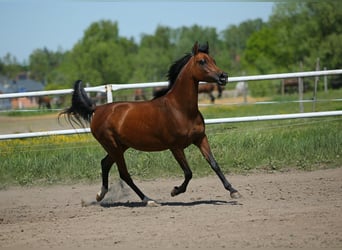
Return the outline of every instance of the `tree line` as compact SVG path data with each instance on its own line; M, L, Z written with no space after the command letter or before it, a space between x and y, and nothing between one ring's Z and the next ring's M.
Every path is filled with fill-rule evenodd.
M320 58L320 64L329 69L342 68L342 1L286 1L276 3L269 19L266 23L261 19L248 20L236 25L230 25L224 30L219 32L216 28L195 25L188 27L171 28L166 26L158 26L153 34L143 34L139 43L132 38L121 37L119 33L118 21L102 20L91 24L85 31L82 38L68 51L52 51L46 48L39 48L31 52L27 66L18 63L15 57L9 54L0 58L0 74L12 78L21 71L29 71L32 78L45 83L47 89L70 88L76 79L82 79L92 85L101 85L109 83L133 83L166 80L166 73L172 62L190 51L194 41L209 42L212 54L219 66L231 75L238 76L244 74L264 74L299 71L299 63L302 62L303 70L315 70L316 59Z

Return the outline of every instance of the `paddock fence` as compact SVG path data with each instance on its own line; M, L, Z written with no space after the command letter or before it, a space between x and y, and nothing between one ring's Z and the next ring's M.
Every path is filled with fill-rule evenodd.
M244 117L204 119L206 124L230 123L239 122L265 121L269 120L292 119L321 117L334 116L338 116L342 115L342 111L326 111L324 112L319 112L299 113L276 115L250 116ZM310 77L316 77L342 74L342 69L338 69L334 70L310 71L305 72L287 73L276 74L258 75L233 77L229 77L229 82L247 82L264 80L268 80L292 78L298 78L298 87L299 91L303 91L303 78ZM86 87L85 92L97 92L106 93L107 102L113 102L113 91L128 89L163 87L168 85L168 81L164 81L160 82L141 83L123 84L110 84L93 87ZM0 140L25 138L58 135L65 135L81 133L89 133L91 129L87 128L82 129L78 129L58 130L37 132L10 134L6 134L0 135ZM65 89L61 90L38 91L30 92L0 94L0 99L43 96L48 95L60 95L71 94L73 90L71 89ZM305 101L300 92L298 101L301 111L301 106Z

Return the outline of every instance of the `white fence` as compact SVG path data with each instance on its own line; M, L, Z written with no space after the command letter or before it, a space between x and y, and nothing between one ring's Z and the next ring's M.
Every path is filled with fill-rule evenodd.
M253 116L247 117L224 118L212 119L206 119L204 123L209 124L225 123L236 122L259 121L285 119L306 118L330 116L338 116L342 115L342 111L329 111L325 112L320 112L302 113L278 115ZM274 74L250 76L230 77L228 82L253 81L268 80L290 78L297 78L301 79L307 77L313 77L342 74L342 69L337 69L335 70L312 71L304 72L290 73ZM100 92L107 93L107 102L112 102L113 98L112 95L112 91L127 89L146 88L167 86L169 82L154 82L152 83L115 84L103 85L101 86L85 88L86 92ZM89 128L84 129L80 129L60 130L40 132L25 133L0 135L0 140L8 139L21 138L35 137L55 135L62 135L80 133L86 133L90 132ZM69 94L72 93L73 89L66 89L62 90L40 91L33 92L17 93L0 94L0 99L37 96Z

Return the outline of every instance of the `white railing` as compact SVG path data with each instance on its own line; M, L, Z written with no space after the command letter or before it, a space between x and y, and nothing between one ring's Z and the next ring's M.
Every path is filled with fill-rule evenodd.
M228 82L252 81L269 80L277 79L294 78L300 78L318 76L322 76L342 74L342 69L337 69L335 70L309 71L305 72L287 73L273 74L261 75L245 76L233 77L229 77ZM93 87L88 87L84 89L88 92L108 92L126 89L146 88L167 86L169 82L165 81L159 82L142 83L122 84L112 84ZM41 91L30 92L14 93L0 94L0 99L12 98L27 97L37 96L52 95L70 94L74 90L70 89L65 89L61 90L57 90Z
M277 115L269 115L257 116L239 117L225 118L205 119L205 124L215 124L225 123L248 122L262 121L275 120L287 119L310 118L320 117L337 116L342 116L342 111L327 111L325 112L318 112L300 113ZM82 129L77 129L59 130L49 131L35 132L12 134L8 134L0 135L0 140L26 138L41 137L45 136L58 135L65 135L86 133L90 133L90 128L84 128Z
M324 112L297 113L295 114L271 115L242 117L227 118L205 119L205 123L208 124L226 123L237 122L264 121L269 120L305 118L322 117L331 116L338 116L342 115L342 111L328 111ZM342 69L338 69L336 70L331 70L315 71L292 73L273 74L249 76L231 77L229 78L229 82L251 81L291 78L299 78L342 74ZM103 85L101 86L85 88L86 92L100 92L107 93L107 102L112 102L112 91L124 89L146 88L167 86L169 82L154 82L152 83L115 84ZM81 133L89 133L90 131L89 127L84 129L78 129L60 130L39 132L8 134L0 135L0 140L20 138L37 137L55 135L63 135ZM0 99L10 98L27 97L49 95L55 95L68 94L72 93L73 89L65 89L63 90L39 91L34 92L16 93L0 94Z

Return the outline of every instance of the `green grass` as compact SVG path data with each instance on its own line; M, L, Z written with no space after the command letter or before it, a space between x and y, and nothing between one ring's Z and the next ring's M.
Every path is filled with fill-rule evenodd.
M342 117L327 117L325 118L303 119L207 125L206 130L213 153L225 174L234 173L247 173L251 171L281 171L289 169L312 170L322 168L342 167ZM35 185L77 182L101 182L101 173L100 160L105 156L105 152L93 137L89 133L80 135L58 136L0 141L0 188L12 185ZM129 171L135 179L145 179L177 177L182 177L183 173L169 151L149 153L141 152L130 149L126 152L125 156ZM230 117L253 115L288 113L299 112L292 109L289 104L274 104L272 105L257 105L213 106L201 108L205 118ZM196 147L190 146L186 151L187 158L195 177L211 175L213 172ZM316 108L320 110L342 110L341 102L333 102L329 103L317 103ZM114 166L111 172L111 178L118 178L117 170ZM342 91L338 91L333 95L340 95ZM329 98L334 98L331 93Z
M207 126L207 133L214 155L225 173L245 173L251 170L281 170L293 168L295 169L310 170L319 168L336 167L342 166L342 118L331 117L310 120L300 119L293 121L262 122L213 125ZM0 181L2 186L15 185L21 185L65 183L85 181L100 181L100 161L106 153L90 135L73 135L71 136L57 136L40 138L4 141L0 141L0 156L2 160L0 170ZM149 153L141 152L129 149L126 153L126 160L130 172L135 178L150 179L161 177L181 177L183 173L169 151ZM214 173L202 157L198 149L191 145L185 152L195 177L204 176ZM112 176L117 176L117 171L114 166L111 172Z
M298 101L298 97L297 93L292 95L276 96L272 98L268 98L266 101L275 101L280 103L266 104L257 104L251 103L235 105L225 106L227 105L218 105L207 107L201 107L201 110L205 117L206 118L233 117L263 115L279 114L300 113L299 103L292 101ZM317 100L315 107L315 111L327 111L342 110L342 101L326 101L332 99L342 99L342 89L338 90L330 91L327 93L323 92L319 92ZM311 102L303 103L304 107L304 112L313 112L313 105ZM305 100L312 100L312 93L306 93L303 98Z
M52 110L48 110L44 109L45 110L39 110L33 109L31 110L27 110L24 112L20 110L14 110L6 112L4 112L0 113L0 115L4 116L15 117L21 117L38 116L50 114L56 113L56 112Z

